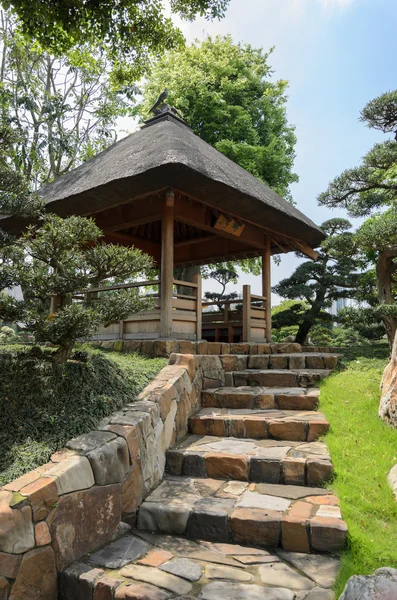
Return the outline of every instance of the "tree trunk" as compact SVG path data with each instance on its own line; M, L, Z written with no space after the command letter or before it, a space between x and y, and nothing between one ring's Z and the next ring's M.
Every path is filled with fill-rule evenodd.
M297 333L295 339L295 343L297 343L303 345L306 341L308 335L314 323L314 318L312 319L305 319L300 325Z
M58 349L53 355L53 359L54 363L59 364L64 364L69 360L72 353L73 348L74 344L74 340L70 342L65 342L64 344L60 345Z
M396 266L394 261L397 255L397 248L396 250L380 252L377 260L376 267L377 282L378 300L380 305L391 305L395 303L392 291L392 284L393 276L396 270ZM397 317L385 315L382 318L385 328L388 341L391 349L392 348L397 329Z
M194 282L194 275L200 274L200 266L192 266L188 267L178 267L174 269L174 277L179 280L189 282ZM177 290L179 294L185 294L183 295L194 296L196 291L193 288L181 286L179 285Z

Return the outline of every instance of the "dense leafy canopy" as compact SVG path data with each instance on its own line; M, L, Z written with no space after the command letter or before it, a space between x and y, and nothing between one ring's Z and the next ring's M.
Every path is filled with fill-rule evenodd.
M111 0L107 1L89 0L5 0L3 3L6 8L12 7L20 19L22 31L53 53L64 53L80 44L81 39L104 48L118 67L119 78L126 81L126 75L135 80L144 73L149 63L151 54L160 54L166 49L179 48L183 42L182 32L175 27L170 17L166 15L165 7L161 0ZM170 5L172 11L186 19L192 19L199 14L210 19L222 17L230 0L171 0Z
M79 46L61 58L56 58L43 49L39 44L30 42L19 32L17 20L11 13L2 10L0 24L0 108L1 120L13 131L13 138L9 144L8 156L17 172L21 174L36 188L73 168L114 142L116 138L115 126L117 118L131 114L135 86L121 87L114 82L114 74L108 60L96 49L87 43Z
M268 63L269 54L245 44L234 44L230 36L224 37L208 38L202 43L196 42L180 52L169 52L155 63L150 78L144 88L144 101L139 112L146 117L150 108L160 93L167 87L169 91L167 102L181 113L196 134L284 196L288 196L289 185L298 179L292 171L295 156L294 149L296 140L293 127L288 124L286 112L286 98L287 81L271 80L272 70Z
M359 257L355 255L353 235L349 230L351 226L348 220L342 219L331 219L320 226L328 236L324 241L319 251L319 258L315 261L308 261L300 264L291 276L279 282L272 290L281 296L290 299L303 300L309 305L308 309L301 314L296 340L299 343L304 343L312 327L320 317L325 318L324 309L331 306L332 302L338 298L351 297L359 278L358 269L360 265Z

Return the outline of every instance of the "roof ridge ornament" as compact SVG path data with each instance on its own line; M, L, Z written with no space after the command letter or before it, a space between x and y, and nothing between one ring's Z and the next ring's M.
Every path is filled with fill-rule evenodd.
M169 120L169 117L173 117L177 121L183 124L188 127L190 126L184 121L182 116L177 109L171 106L164 101L167 99L169 92L168 88L165 88L163 92L159 96L154 104L149 111L153 116L146 120L144 122L143 128L161 120Z

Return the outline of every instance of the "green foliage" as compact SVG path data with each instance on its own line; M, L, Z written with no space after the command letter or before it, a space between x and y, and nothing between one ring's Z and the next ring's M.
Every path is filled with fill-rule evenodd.
M374 307L345 307L338 312L338 322L344 325L346 328L355 330L360 337L370 340L378 340L382 338L385 332L384 329L379 312Z
M30 227L20 243L24 258L17 265L19 276L25 292L25 301L21 303L21 317L38 342L49 342L60 347L55 359L62 362L68 359L76 339L89 336L100 327L125 318L130 314L149 307L151 301L141 294L139 288L101 293L89 292L90 288L94 290L107 280L115 278L132 280L152 267L152 259L137 249L115 246L104 246L97 244L102 233L93 220L75 216L63 219L55 215L48 214L43 217L40 225ZM80 295L80 302L73 301L76 295Z
M278 305L273 307L272 308L272 332L281 328L289 327L298 325L300 322L304 313L311 307L307 302L298 300L285 300Z
M268 63L269 54L245 44L233 44L231 36L213 38L209 37L201 43L197 42L178 52L168 52L155 63L149 80L144 87L144 101L140 109L141 114L147 116L148 110L165 87L169 89L168 103L176 107L186 119L195 133L284 196L288 196L289 184L298 180L292 169L295 156L294 149L296 140L293 127L288 124L286 113L286 96L287 82L271 79L272 71Z
M116 138L115 126L117 118L131 114L133 103L132 96L135 90L134 85L122 85L116 82L113 68L103 53L79 34L77 47L62 56L49 53L38 44L27 39L18 28L19 23L11 12L0 11L0 108L1 120L12 130L13 138L8 140L7 163L35 189L45 183L77 166L114 142Z
M344 219L333 219L323 223L321 227L328 236L322 243L317 260L300 264L292 275L273 287L273 291L285 298L304 301L308 306L307 310L296 315L299 328L295 339L299 343L304 343L313 325L319 321L331 321L332 317L323 310L331 306L334 300L345 297L353 297L359 277L358 269L362 263L361 258L355 251L352 233L347 230L352 226Z
M389 349L387 345L368 344L365 348L353 346L345 351L345 369L333 375L321 383L321 409L332 426L325 439L330 451L336 474L331 486L341 501L342 514L349 528L348 549L342 553L342 566L336 586L336 597L341 593L348 578L355 574L370 574L380 566L397 566L397 549L390 541L397 538L397 505L387 481L387 474L396 462L397 432L378 418L379 386Z
M342 206L353 216L370 216L359 229L355 241L357 248L361 248L376 265L377 303L379 307L376 315L381 315L390 346L392 345L397 329L397 320L393 306L396 302L396 284L395 275L397 268L397 220L396 216L397 198L397 134L395 139L376 144L364 157L360 166L345 171L330 183L327 190L319 196L319 203L332 208ZM391 91L376 98L367 104L361 113L361 118L369 127L380 130L386 133L397 132L397 91ZM370 305L376 307L371 294ZM381 212L372 214L380 208Z
M78 46L81 38L105 51L117 68L120 79L134 81L143 75L150 62L150 54L160 55L165 49L179 48L183 42L182 32L173 25L171 18L166 16L163 3L159 0L143 0L139 2L132 0L111 0L104 2L81 0L8 0L2 4L7 8L12 7L20 19L22 32L34 39L53 53L58 55ZM187 19L193 19L197 14L210 19L223 17L229 0L171 0L171 11Z
M340 207L347 209L350 215L354 217L367 216L375 209L392 204L397 199L397 173L396 169L397 157L397 142L392 140L377 144L364 156L361 166L345 170L340 176L336 177L325 192L319 195L319 204L333 208Z
M63 447L66 442L73 437L89 431L96 427L100 420L134 399L145 386L166 363L165 359L150 359L137 355L120 355L116 353L104 353L83 346L76 354L76 358L84 352L86 360L73 360L64 365L56 365L50 360L51 352L48 348L39 353L36 348L22 346L0 347L0 367L2 375L0 382L0 410L3 425L0 431L0 486L36 467L47 462L53 452Z
M395 90L383 94L369 102L361 112L361 120L368 125L368 127L379 130L385 133L391 133L396 131L397 127L397 91Z

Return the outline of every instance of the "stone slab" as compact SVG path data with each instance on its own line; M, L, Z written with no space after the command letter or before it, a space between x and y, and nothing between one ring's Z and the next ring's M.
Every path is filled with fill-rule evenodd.
M192 585L188 582L178 577L155 568L137 565L130 565L121 569L120 573L122 577L131 578L135 580L145 582L164 589L176 594L189 594L192 589Z
M276 563L259 566L259 573L262 584L274 586L283 586L293 590L309 590L314 587L314 583L309 579L301 575L296 571L282 563Z
M239 582L249 582L253 580L253 575L241 569L226 566L222 566L208 565L205 570L205 577L210 580L227 580Z
M285 588L280 588L266 589L266 595L264 595L264 590L263 586L228 582L212 582L203 587L198 597L201 600L288 600L294 600L295 594L291 591Z
M179 558L177 559L166 563L161 566L160 569L166 572L177 576L192 582L196 582L201 578L202 574L202 567L198 563L186 558Z
M148 544L136 537L132 536L126 536L106 546L102 549L90 555L89 561L92 565L108 569L117 569L138 558L142 557L148 550Z

